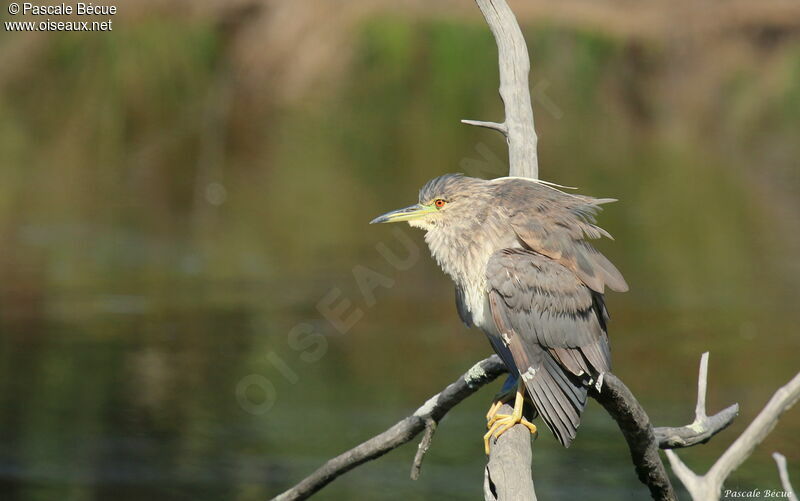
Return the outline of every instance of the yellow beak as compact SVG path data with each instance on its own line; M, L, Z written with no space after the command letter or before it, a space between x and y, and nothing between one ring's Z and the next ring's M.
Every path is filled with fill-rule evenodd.
M437 211L437 209L432 205L415 204L404 208L395 210L382 215L372 220L369 224L385 223L389 223L405 221L416 219Z

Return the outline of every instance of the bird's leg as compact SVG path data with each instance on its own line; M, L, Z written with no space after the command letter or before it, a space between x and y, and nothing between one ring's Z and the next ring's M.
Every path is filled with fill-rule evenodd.
M487 423L487 428L490 428L495 418L495 416L502 406L504 404L512 400L515 396L517 391L519 378L510 375L504 383L500 392L495 395L494 401L486 415Z
M517 402L516 400L521 391L524 398L524 387L521 381L517 379L516 384L510 388L503 391L497 395L495 403L491 406L487 415L487 429L491 429L496 421L501 417L509 415L503 415L497 414L502 406L503 405L510 402L514 399L514 405L516 409Z
M501 435L517 424L522 424L529 429L532 434L536 436L538 432L536 426L523 417L524 399L524 394L525 390L523 381L519 381L517 388L514 408L512 414L497 414L497 409L494 409L494 413L488 423L489 431L483 436L486 454L490 453L489 441L492 437L496 440ZM501 406L502 402L498 401L492 408Z

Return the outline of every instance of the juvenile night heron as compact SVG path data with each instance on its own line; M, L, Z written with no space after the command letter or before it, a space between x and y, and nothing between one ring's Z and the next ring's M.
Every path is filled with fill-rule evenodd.
M510 177L488 180L449 174L430 180L419 192L419 203L378 217L372 223L408 221L410 225L426 230L425 239L434 258L455 283L457 308L463 323L483 330L513 378L504 388L516 388L513 414L498 414L504 399L499 397L487 414L488 433L483 437L488 455L490 437L496 438L516 424L522 423L535 433L537 428L522 415L526 390L535 409L563 446L568 447L575 437L590 386L600 387L604 373L610 370L611 362L606 327L608 317L603 294L606 286L615 291L627 291L627 284L613 264L586 241L610 234L594 224L600 204L615 201L565 193L546 183L524 178Z

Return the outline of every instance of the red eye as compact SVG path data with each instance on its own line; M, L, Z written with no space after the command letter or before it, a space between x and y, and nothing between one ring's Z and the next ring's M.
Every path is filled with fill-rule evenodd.
M434 201L434 205L438 208L442 208L446 203L445 200L441 199L437 199Z

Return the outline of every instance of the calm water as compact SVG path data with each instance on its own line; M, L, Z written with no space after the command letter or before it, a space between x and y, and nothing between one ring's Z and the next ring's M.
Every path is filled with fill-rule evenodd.
M323 297L331 288L338 288L366 313L347 334L338 334L311 304L274 294L279 285L188 282L174 289L158 291L162 298L133 293L105 294L94 291L68 291L29 307L40 309L41 317L19 318L3 323L0 470L4 499L240 499L262 499L281 490L334 455L392 425L488 351L480 332L464 332L451 308L450 288L425 259L409 272L394 274L395 287L377 291L375 307L368 308L347 274L309 285L302 295ZM618 319L612 326L616 370L638 394L657 423L675 425L690 421L696 366L701 343L661 341L659 336L704 331L721 338L730 334L712 311L687 312L622 310L616 297L609 300ZM450 413L441 426L418 482L407 479L415 447L409 445L353 472L329 487L320 499L437 499L474 499L481 486L483 413L498 382ZM622 439L602 409L592 402L586 412L579 439L569 451L562 450L547 432L535 443L535 476L540 496L561 499L644 499L647 493L636 482ZM710 408L715 410L736 400L743 405L743 419L708 446L682 454L693 464L704 466L759 408L794 363L794 357L777 358L769 371L740 373L750 358L739 358L722 349L712 350ZM778 486L767 453L777 448L788 454L798 450L797 420L787 419L733 481L742 486ZM311 363L303 359L288 335L299 323L326 335L326 348L313 345ZM761 338L756 331L733 332L733 353ZM427 303L418 296L432 287L444 297ZM420 288L412 282L415 274L431 274L430 284ZM765 351L794 348L778 342Z
M452 286L428 258L420 234L366 225L374 216L415 201L417 188L434 175L455 171L503 176L505 144L487 132L460 127L457 119L499 117L494 46L484 25L383 17L357 28L349 73L336 84L290 104L257 101L251 89L277 90L230 78L234 58L211 22L180 18L181 22L130 21L122 39L53 37L31 54L31 66L0 81L0 145L5 159L0 172L0 500L262 500L282 491L331 457L387 428L490 352L481 333L463 328L454 310ZM552 108L536 103L543 178L622 200L601 214L601 222L617 239L599 245L625 274L632 292L608 296L614 369L634 391L658 426L691 422L700 353L711 350L709 411L740 402L742 416L709 444L680 453L696 471L704 471L800 365L800 268L799 143L798 46L777 46L767 83L761 68L741 68L716 80L727 105L712 106L713 120L698 120L696 85L670 87L669 95L639 88L636 67L659 73L662 51L629 51L623 42L598 33L542 26L529 29L537 75L546 75ZM340 478L318 497L333 500L477 499L482 484L484 414L499 381L455 409L440 426L418 482L407 478L415 448L412 443ZM574 446L563 451L547 431L535 443L534 474L540 499L644 500L616 425L591 402ZM770 453L778 449L788 457L797 484L800 473L800 419L795 408L728 483L735 488L777 488L779 481ZM408 241L420 254L400 271L375 248L379 242L406 256ZM381 275L373 291L358 285L367 268ZM320 303L343 307L338 323L320 311ZM670 109L672 93L684 99Z

